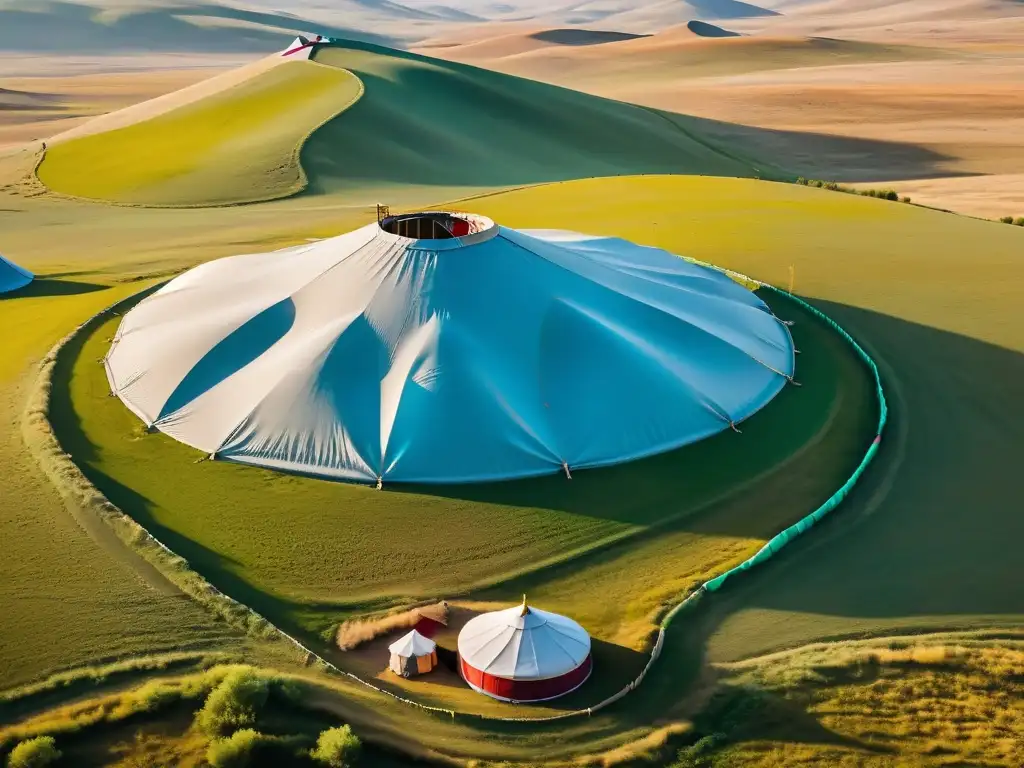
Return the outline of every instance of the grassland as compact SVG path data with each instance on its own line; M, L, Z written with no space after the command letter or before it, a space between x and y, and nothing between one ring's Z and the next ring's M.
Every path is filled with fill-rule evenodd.
M104 538L94 539L66 509L25 450L19 425L24 399L34 377L29 362L42 356L53 342L74 326L78 319L130 291L129 286L88 283L90 290L78 292L83 282L59 282L55 289L68 292L45 295L41 285L14 298L0 299L0 320L9 328L0 357L0 463L5 469L0 503L0 536L4 551L0 595L4 618L0 639L0 680L4 686L20 684L48 671L126 655L181 647L198 649L237 645L239 634L214 621L155 574L140 574L120 548Z
M49 149L37 173L50 189L63 194L130 204L155 205L223 205L282 197L301 191L306 181L298 159L299 147L314 128L356 102L363 92L359 80L344 70L317 66L307 61L286 62L221 93L136 124L55 144Z
M800 389L787 389L772 405L744 424L742 437L730 432L669 454L617 468L575 474L571 485L560 476L473 487L395 489L381 494L371 488L320 481L224 463L195 464L201 454L160 434L145 434L141 424L110 393L100 360L119 318L97 328L57 377L71 382L68 390L56 389L54 415L60 441L104 493L224 589L276 619L318 634L351 611L408 600L459 594L646 531L648 542L633 558L661 565L656 579L650 569L636 569L619 549L598 556L609 583L593 579L590 569L549 568L543 578L525 577L501 592L504 599L524 585L557 605L572 593L572 612L606 640L641 648L657 610L702 574L752 553L770 535L822 501L845 480L870 437L871 395L867 379L843 344L784 301L775 309L798 320L794 338L801 349ZM430 533L413 541L381 534L408 525L414 519ZM811 440L816 448L786 462ZM587 587L564 581L586 574ZM607 603L608 594L616 594L617 609Z
M494 759L525 759L607 750L629 739L661 739L665 728L693 716L705 658L732 659L821 638L911 628L1021 623L1019 581L1015 579L1020 519L1013 514L1016 486L1013 459L1020 445L1019 391L1023 342L1013 287L1021 282L1021 229L885 202L793 186L727 179L643 177L560 184L458 203L513 226L561 226L624 236L673 249L786 286L793 266L796 289L841 321L881 359L897 418L864 489L849 499L841 512L777 562L717 596L701 614L674 627L660 673L644 683L643 696L594 718L541 729L489 728L457 722L443 728L436 720L352 687L343 688L345 699L329 704L362 729L410 747L412 730L435 749ZM338 207L359 198L302 197L270 205L213 212L124 209L7 196L0 216L9 255L45 277L31 314L7 310L28 298L5 299L0 306L34 338L10 358L9 381L23 381L28 365L69 328L130 285L117 281L158 275L215 256L345 231L366 213ZM39 543L64 509L27 462L14 477L4 481L5 540L27 539L16 558L4 561L3 574L26 573L39 585L72 552L88 552L88 568L64 575L59 588L116 595L94 573L123 567L82 533L60 548ZM21 622L0 626L6 653L24 637L51 638L67 633L66 645L32 664L18 680L98 657L102 643L88 644L100 620L110 622L110 642L133 632L134 613L106 602L76 625L68 617L80 615L73 596L66 603L36 603ZM14 424L25 389L7 385L10 456L20 453ZM147 632L144 625L133 641L139 648L174 637L171 630ZM28 586L4 599L17 609L33 596ZM584 569L566 588L587 585ZM81 285L116 285L107 294Z

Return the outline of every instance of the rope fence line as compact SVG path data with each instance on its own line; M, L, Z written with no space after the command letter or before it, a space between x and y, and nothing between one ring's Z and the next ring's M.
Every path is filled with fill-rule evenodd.
M406 705L452 718L510 722L547 722L590 715L615 703L639 687L663 652L667 629L680 613L720 589L729 580L770 559L795 538L807 531L838 506L858 482L877 454L888 418L888 408L877 364L853 337L831 318L805 301L787 291L739 273L690 258L695 263L720 271L735 279L762 287L788 298L827 324L848 342L871 372L874 379L879 410L876 434L860 463L846 483L818 508L772 538L754 555L740 564L705 582L668 611L661 621L648 661L638 676L615 694L592 706L542 717L504 717L431 706L401 696L340 668L277 626L253 609L219 590L149 531L107 499L85 476L77 465L61 448L49 420L53 375L57 361L69 342L79 334L138 300L140 296L159 287L153 286L123 299L92 316L54 346L42 362L36 388L37 402L31 401L25 415L26 441L42 467L64 497L68 496L63 483L69 478L76 485L89 491L89 499L104 522L112 526L124 544L156 566L166 578L200 603L212 609L230 623L237 625L240 614L248 619L240 623L247 633L286 640L302 654L307 663L350 680ZM46 431L41 450L36 450L26 435L30 427L38 425L40 415ZM147 544L157 548L161 557L155 558L147 551ZM216 610L217 603L231 610Z

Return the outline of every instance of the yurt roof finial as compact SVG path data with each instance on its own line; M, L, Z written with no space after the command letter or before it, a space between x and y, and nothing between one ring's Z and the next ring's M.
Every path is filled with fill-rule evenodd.
M527 604L527 597L525 593L523 595L523 599L522 603L520 616L526 616L530 611L529 607Z

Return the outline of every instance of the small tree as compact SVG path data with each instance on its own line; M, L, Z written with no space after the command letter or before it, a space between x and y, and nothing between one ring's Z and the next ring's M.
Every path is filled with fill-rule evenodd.
M351 768L355 763L361 750L361 741L352 731L350 726L346 725L342 727L325 730L319 736L316 747L309 753L313 760L331 768Z
M8 768L45 768L59 760L62 754L56 747L55 738L48 736L42 736L23 741L14 748L8 757L7 764Z
M258 714L267 702L270 684L267 678L259 676L253 669L243 668L231 672L223 680L208 696L197 716L197 724L207 734L214 737L228 735L239 729L255 727Z

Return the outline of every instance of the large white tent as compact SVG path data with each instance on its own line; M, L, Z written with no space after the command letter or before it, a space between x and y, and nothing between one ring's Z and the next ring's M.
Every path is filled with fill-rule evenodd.
M167 284L124 316L105 364L112 389L146 424L218 458L325 477L368 482L466 482L522 477L628 461L691 443L735 425L768 403L794 373L794 349L788 329L757 296L723 274L662 251L617 239L557 231L515 231L477 216L428 213L389 218L341 236L272 253L231 257L201 265Z
M0 254L0 294L16 290L21 288L30 283L34 278L33 274L27 270L9 261Z

